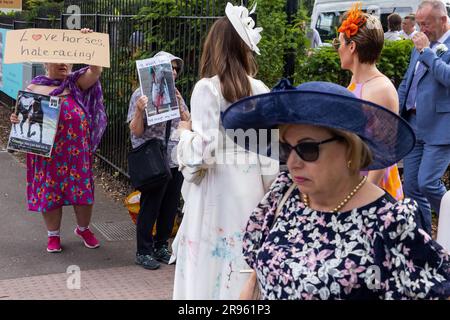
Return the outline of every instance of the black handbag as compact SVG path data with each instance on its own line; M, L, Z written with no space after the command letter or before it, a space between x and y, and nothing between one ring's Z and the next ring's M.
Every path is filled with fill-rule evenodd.
M167 147L170 134L171 125L171 121L166 122L166 130L165 143L159 139L155 138L151 139L129 152L128 157L128 170L131 182L134 187L141 192L161 186L172 178L167 152Z

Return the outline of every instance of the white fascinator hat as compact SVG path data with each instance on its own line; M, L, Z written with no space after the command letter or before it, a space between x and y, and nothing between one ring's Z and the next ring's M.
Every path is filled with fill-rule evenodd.
M249 16L255 12L256 8L256 3L249 13L248 9L243 6L235 6L228 2L225 9L225 13L227 17L243 41L247 44L250 49L260 55L260 51L257 45L261 39L260 32L264 29L260 27L255 28L255 23L253 19Z

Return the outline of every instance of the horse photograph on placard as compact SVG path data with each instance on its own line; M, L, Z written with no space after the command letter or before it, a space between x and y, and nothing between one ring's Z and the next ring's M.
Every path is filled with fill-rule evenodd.
M176 98L176 92L171 63L169 60L162 58L155 57L136 61L140 83L141 93L149 98L149 102L146 108L147 124L151 125L180 117L178 102Z
M19 151L36 154L48 157L50 156L58 124L60 108L59 103L59 98L23 91L19 91L16 101L15 112L19 119L19 123L12 126L7 148L10 150Z

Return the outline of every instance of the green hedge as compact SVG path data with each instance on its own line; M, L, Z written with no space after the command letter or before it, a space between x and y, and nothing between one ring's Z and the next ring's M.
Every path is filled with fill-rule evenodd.
M263 27L261 43L258 46L262 54L257 56L257 60L259 71L257 77L270 87L276 84L279 79L284 76L285 60L285 56L292 53L298 57L304 56L306 41L305 32L300 28L301 22L305 20L306 13L302 8L292 20L292 24L288 24L288 18L286 12L286 0L259 0L257 6L257 21L259 26Z
M386 41L379 64L378 65L380 71L392 80L397 88L400 84L402 80L407 68L409 64L411 52L414 46L412 40L404 40L400 41Z
M4 16L13 18L17 20L21 20L33 22L33 19L40 17L43 18L58 19L63 10L64 4L64 0L24 0L23 3L23 11L13 11L6 13L0 11L0 16Z
M274 85L284 74L285 62L285 55L292 53L298 57L304 56L306 40L303 30L299 27L306 18L306 10L300 9L297 15L292 18L292 22L288 24L286 10L286 0L257 0L257 25L263 27L262 39L258 46L262 54L256 57L259 69L257 77L266 83L269 87ZM165 32L174 25L167 25L168 17L175 18L193 10L198 15L208 16L209 12L206 7L199 7L196 2L187 2L182 4L175 0L149 0L149 5L142 7L135 20L137 25L151 23L151 30L146 31L146 41L153 44L156 49L171 51L177 47L178 39L168 39ZM180 19L176 28L190 30L191 41L189 41L191 47L184 48L183 52L196 52L195 56L199 57L201 47L199 40L204 39L213 20L209 20L206 26L203 19L184 20ZM195 83L198 74L197 70L188 70L183 76L179 85L184 87L185 82ZM135 59L152 56L155 52L142 52L142 55L136 56ZM227 1L217 1L217 5L224 8ZM255 1L248 1L247 7L251 9ZM230 1L235 4L241 4L240 0ZM224 15L223 9L221 9L219 15Z
M351 76L351 72L341 69L338 53L331 47L322 47L312 51L309 56L304 56L297 68L294 78L294 83L298 84L309 81L327 81L337 83L346 87L349 84ZM410 54L413 47L412 41L408 40L402 40L400 41L386 41L379 61L377 64L378 69L392 80L395 86L398 87L409 64Z

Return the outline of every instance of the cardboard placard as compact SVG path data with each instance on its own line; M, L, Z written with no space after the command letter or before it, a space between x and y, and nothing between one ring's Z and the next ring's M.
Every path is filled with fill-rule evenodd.
M4 63L36 62L63 63L80 63L106 67L110 67L109 35L95 32L89 33L82 33L78 30L44 29L24 29L20 30L7 31Z
M22 8L22 0L0 0L0 9L10 9L21 10Z

